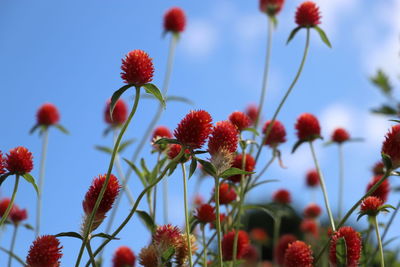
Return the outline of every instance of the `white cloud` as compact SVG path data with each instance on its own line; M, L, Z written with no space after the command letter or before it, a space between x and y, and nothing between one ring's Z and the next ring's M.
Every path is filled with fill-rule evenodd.
M367 145L371 147L380 147L384 138L385 135L390 127L392 123L388 121L388 119L382 116L379 116L371 114L367 114L364 119L364 129L363 129L365 140Z

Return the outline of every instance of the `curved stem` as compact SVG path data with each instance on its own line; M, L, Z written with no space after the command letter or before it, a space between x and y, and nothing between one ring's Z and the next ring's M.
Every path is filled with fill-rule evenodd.
M187 186L186 169L184 163L181 163L182 173L183 181L184 201L185 222L186 232L186 236L189 254L189 266L192 267L192 255L190 231L189 217L188 210L188 205Z
M10 252L8 262L8 267L11 267L12 265L12 256L11 256L13 253L16 240L17 233L18 227L18 226L16 223L14 226L13 236L12 234L12 239L10 247Z
M207 267L207 248L205 232L205 226L203 223L201 226L202 235L203 249L204 257L203 266L206 267Z
M113 168L114 162L122 137L130 123L137 109L140 97L140 88L139 85L136 89L136 93L133 107L129 115L127 120L123 126L119 134L115 144L113 150L112 154L105 180L102 187L92 212L90 215L88 223L86 229L84 229L84 238L77 258L75 266L79 267L80 262L87 242L88 242L88 238L92 227L95 215L99 207L101 201L105 193L108 184L110 179L111 172Z
M96 267L95 259L93 255L93 253L91 248L90 239L87 243L86 247L90 258L91 265L94 267Z
M45 173L45 165L47 153L48 141L48 128L45 128L43 132L42 147L42 152L40 166L39 182L38 184L39 192L37 200L36 219L35 235L36 239L39 236L40 232L41 215L42 205L43 188Z
M221 267L223 266L222 257L222 252L221 235L221 231L220 212L219 193L219 179L218 177L214 177L215 183L215 190L214 195L215 199L214 199L216 207L216 230L217 234L218 250L217 256L218 260L218 266Z
M343 201L344 181L344 165L343 148L342 144L340 144L338 145L339 155L339 186L338 205L338 220L340 220L342 216L343 205Z
M379 224L378 226L377 216L373 216L372 220L374 225L376 236L378 243L379 250L380 254L380 259L381 263L380 266L383 267L384 267L384 256L382 242L379 230Z
M6 210L0 220L0 227L1 227L8 217L9 214L13 206L18 188L19 181L20 179L20 177L17 173L16 177L13 191L11 199L9 204Z

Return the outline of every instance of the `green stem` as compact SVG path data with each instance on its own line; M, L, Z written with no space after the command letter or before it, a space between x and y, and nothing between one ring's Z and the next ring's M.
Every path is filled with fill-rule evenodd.
M157 199L157 185L154 186L153 199L153 209L152 218L155 223L156 220L156 215ZM158 163L160 162L161 154L162 153L158 153L157 159L157 163L156 168L157 168L156 172L158 176L160 166L159 165Z
M20 177L17 173L16 177L13 191L11 199L9 204L6 210L1 218L0 223L0 227L1 227L8 217L9 214L13 206L18 188L19 181L20 179Z
M342 144L340 144L338 145L339 153L339 185L338 204L338 220L340 220L342 216L343 205L343 201L344 183L344 163L343 148Z
M169 204L168 190L169 192L168 185L168 180L167 178L163 180L163 216L164 224L168 224L169 220L168 215Z
M91 248L90 239L87 243L86 247L90 258L91 265L94 267L96 267L95 259L93 255L93 253Z
M223 266L222 257L222 252L221 235L221 231L220 212L219 193L219 180L218 176L216 177L214 177L215 183L215 193L214 193L216 209L216 230L217 234L218 250L217 256L218 258L218 266L221 267Z
M382 242L379 230L379 224L378 226L377 216L373 216L372 220L374 225L376 236L378 243L379 250L380 254L380 259L381 263L380 266L383 267L384 267L384 255Z
M192 267L192 254L190 232L189 216L188 211L188 205L187 186L187 181L185 164L181 162L183 180L184 200L185 223L186 230L186 234L187 242L189 253L189 267Z
M36 219L35 237L37 238L39 236L40 232L41 217L42 205L43 187L45 175L45 165L47 153L48 141L48 128L45 128L43 132L42 147L42 152L40 166L39 182L38 184L39 192L37 200Z
M127 128L137 109L140 97L140 86L136 86L136 93L134 103L132 110L129 115L127 120L123 126L119 134L114 146L105 180L94 207L92 212L90 215L88 223L86 229L84 229L84 237L76 262L75 267L79 267L80 262L87 242L88 242L88 238L92 227L95 215L99 207L101 201L105 193L108 184L110 179L111 172L113 168L115 158L119 148L120 143L125 132Z
M275 249L278 243L280 231L281 221L281 216L278 211L276 217L274 220L274 224L273 231L274 229L273 242L273 248ZM274 258L274 266L278 265L277 264L275 257Z
M12 256L11 256L13 253L16 240L17 233L18 229L18 225L16 223L14 226L13 236L12 234L12 239L10 247L10 251L11 253L9 255L8 263L8 267L11 267L12 265Z
M201 226L202 235L203 249L204 256L203 267L207 267L207 248L205 232L205 226L203 223Z
M16 260L24 267L26 267L26 264L25 263L20 257L6 249L0 246L0 250L8 254Z
M370 224L369 222L368 227L365 239L362 240L363 242L362 250L364 254L364 258L367 259L368 259L368 248L367 244L369 243L370 234L372 229L371 228L371 222ZM364 266L366 267L368 266L367 264L367 260L365 260ZM369 219L368 221L370 221Z

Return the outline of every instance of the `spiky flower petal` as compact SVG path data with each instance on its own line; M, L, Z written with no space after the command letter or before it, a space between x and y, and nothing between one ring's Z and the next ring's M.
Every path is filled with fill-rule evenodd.
M165 248L173 247L176 248L178 247L180 243L181 233L180 229L178 227L169 224L161 226L158 227L153 235L153 242L158 245Z
M336 267L336 245L339 238L344 238L346 244L347 252L347 267L354 267L358 266L359 261L361 254L361 250L362 244L360 234L353 229L354 228L347 226L342 227L336 232L332 235L330 243L329 259L332 265Z
M360 206L361 212L372 216L376 216L379 211L379 208L383 205L383 201L379 198L374 196L369 196L363 200Z
M209 223L214 222L216 218L215 209L215 208L208 204L202 204L201 206L196 209L195 217L196 217L199 222L206 224L204 223Z
M305 1L307 2L304 2L298 7L296 11L295 18L296 24L301 27L314 27L321 23L320 21L321 17L320 12L318 7L314 2L310 1Z
M312 267L313 265L314 257L313 259L311 247L302 241L296 241L290 244L289 244L287 249L286 250L284 260L284 267Z
M124 59L122 59L121 74L121 78L128 84L136 86L141 86L152 81L153 78L154 68L152 60L147 53L142 50L137 49L132 51L128 53Z
M10 150L6 157L5 162L5 167L9 172L10 174L14 174L23 175L23 174L31 172L33 168L33 158L32 154L27 148L20 146Z
M218 153L222 149L226 150L232 153L236 152L238 141L238 134L236 126L229 121L220 121L213 127L211 135L208 144L208 150L211 155Z
M246 128L248 128L251 124L251 120L248 115L245 114L245 113L238 111L234 111L236 112L231 113L229 117L229 121L236 126L239 131L241 131Z
M62 248L59 241L55 236L49 235L44 235L38 237L33 243L30 248L26 261L28 267L60 267L60 260L62 256L61 250Z

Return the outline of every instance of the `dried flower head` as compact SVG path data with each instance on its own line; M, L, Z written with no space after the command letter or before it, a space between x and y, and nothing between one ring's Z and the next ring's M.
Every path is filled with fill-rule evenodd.
M37 124L42 125L48 126L52 125L57 124L60 118L60 116L58 110L55 105L54 105L50 103L44 103L38 110L36 115L37 119Z
M248 128L251 124L251 120L248 115L245 114L245 113L238 111L234 111L236 112L231 113L229 117L229 121L236 126L239 131L241 131L246 128Z
M321 23L320 21L321 17L320 12L318 7L314 2L310 1L305 1L307 2L304 2L297 8L295 16L295 21L298 26L303 27L314 27Z
M153 244L149 246L144 248L143 247L139 254L139 262L142 266L147 267L158 267L160 263L159 258L159 254L155 245L154 246Z
M315 187L319 185L320 181L320 178L318 173L317 170L313 169L314 170L309 170L306 175L306 182L307 186L311 187Z
M220 184L219 193L219 200L220 204L228 204L236 200L237 196L234 187L226 183L222 183Z
M354 267L358 266L358 264L361 254L361 250L362 244L360 234L353 229L354 228L347 226L342 227L336 232L332 235L330 243L329 258L330 262L336 267L336 245L339 238L344 238L346 244L347 252L347 266Z
M383 182L371 195L372 196L378 197L380 199L384 202L386 202L390 191L390 186L388 178L387 180L386 178ZM373 177L371 181L368 183L366 192L367 192L383 177L380 175L376 175L378 176Z
M179 245L181 241L181 232L179 228L178 227L169 224L161 226L158 227L153 235L153 242L164 248L167 248L172 247L177 248Z
M318 204L312 203L311 202L304 210L304 217L309 218L316 218L320 216L322 211L320 206Z
M312 267L313 265L314 257L313 259L311 247L302 241L294 241L288 245L288 247L286 250L284 258L284 267L300 267L298 266L307 267Z
M298 239L293 235L291 234L285 234L280 237L276 246L274 250L274 258L279 265L283 265L284 261L285 253L290 243L292 243Z
M302 113L298 118L295 127L297 131L297 135L300 141L301 140L308 141L312 141L318 138L320 138L320 135L321 131L318 119L313 115L308 113Z
M60 260L62 256L61 250L62 248L59 241L55 236L49 235L44 235L38 237L33 243L30 248L26 261L28 267L60 267Z
M187 236L186 234L181 234L181 236L179 240L179 244L176 250L175 256L175 260L178 267L187 267L186 263L188 262L189 258L189 250ZM193 255L197 250L196 239L195 235L190 234L190 239L191 251Z
M197 220L204 224L214 222L216 218L215 209L215 208L208 204L203 204L197 208L194 216L195 216Z
M271 147L275 147L282 143L286 142L286 131L283 124L277 120L275 120L272 126L269 134L264 144L267 145ZM264 126L263 129L263 133L266 134L268 128L271 123L271 121L267 121Z
M10 150L6 157L5 162L5 167L9 172L10 174L14 174L23 175L23 174L31 172L33 168L33 157L31 152L29 152L27 148L20 146Z
M336 128L332 134L331 138L333 142L340 144L345 142L349 140L350 138L350 136L348 132L343 128Z
M133 252L129 247L125 246L118 247L114 254L113 259L113 267L134 267L135 265L136 257Z
M104 112L104 119L106 123L111 125L114 126L119 126L123 124L124 124L127 119L128 113L128 108L126 104L122 99L118 99L116 103L112 114L112 118L111 119L110 112L110 105L111 101L109 100L107 101L106 106Z
M386 135L382 147L382 152L390 157L392 164L392 168L395 169L399 167L400 165L400 124L396 124L398 125L393 126Z
M209 139L208 146L208 150L211 155L218 153L222 149L226 150L232 153L236 152L238 141L238 134L236 126L229 121L220 121L213 127L211 135Z
M245 166L244 170L248 172L253 172L255 167L255 161L253 157L249 154L246 154L245 162ZM243 169L242 166L243 154L237 154L234 160L232 167L238 168L239 169ZM237 183L241 181L241 175L235 175L228 178L231 181L235 183Z
M291 201L291 195L289 191L284 189L279 189L281 190L277 190L273 195L273 201L277 203L284 204L289 204Z
M175 33L179 33L184 31L186 23L186 17L184 12L181 8L177 7L175 7L170 9L165 13L164 18L164 30L166 31L170 31Z
M224 261L228 261L232 260L233 256L233 249L235 234L235 230L232 230L223 236L222 243L221 242L222 248L222 254ZM241 230L239 230L238 235L237 247L237 251L236 258L238 259L242 259L246 251L248 246L250 245L250 241L248 236L246 232Z
M284 2L284 0L260 0L259 3L259 5L260 11L266 13L270 16L274 16L278 14L281 10L283 6Z
M152 60L147 53L142 50L137 50L132 51L128 53L124 59L122 59L121 74L121 78L128 84L136 86L141 86L152 81L153 78L154 68Z

